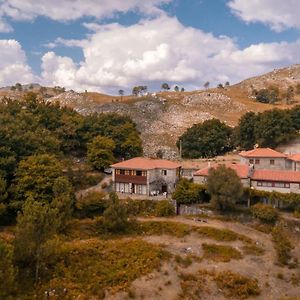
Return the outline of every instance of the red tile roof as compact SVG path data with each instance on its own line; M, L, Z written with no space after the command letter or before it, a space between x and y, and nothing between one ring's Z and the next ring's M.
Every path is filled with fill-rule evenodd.
M252 180L267 181L287 182L291 182L300 183L300 173L299 171L279 170L254 170L254 172L252 176L251 177Z
M287 155L269 148L257 148L252 150L246 151L241 151L239 155L243 157L251 157L249 158L256 157L264 157L269 158L267 157L274 158L283 158L287 157Z
M227 164L223 164L224 165L229 168L233 169L241 179L249 178L248 177L249 169L248 165L243 164L239 164L225 163ZM214 165L201 169L194 173L194 176L208 176L209 171L211 168L215 168L222 164L214 164Z
M292 154L288 156L289 159L295 161L300 161L300 154Z
M112 168L129 169L145 170L158 169L175 169L180 167L181 165L178 163L166 160L157 159L153 159L140 157L136 157L129 160L124 161L114 164L111 166Z

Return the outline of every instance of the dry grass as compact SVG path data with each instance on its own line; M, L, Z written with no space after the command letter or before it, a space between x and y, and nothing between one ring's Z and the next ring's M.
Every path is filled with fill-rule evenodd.
M52 271L51 280L42 284L39 289L40 292L51 289L52 290L61 291L66 288L70 298L86 297L90 299L93 297L102 297L105 290L112 292L127 289L134 280L161 267L161 262L170 258L169 253L165 251L160 247L145 242L141 240L132 240L102 241L95 239L66 242L61 253L60 253L58 262L54 265L49 267Z
M259 256L264 255L265 251L262 247L258 246L257 245L252 243L253 244L247 244L243 246L242 247L243 253L246 255Z
M230 299L245 299L250 297L260 295L260 289L257 280L244 276L240 274L229 271L224 271L219 273L215 277L215 281L219 289L223 291L224 295Z
M215 262L228 262L232 259L238 259L236 260L242 259L242 255L239 251L234 248L230 246L219 245L213 244L207 244L205 243L201 245L204 252L203 258L209 260L211 260Z

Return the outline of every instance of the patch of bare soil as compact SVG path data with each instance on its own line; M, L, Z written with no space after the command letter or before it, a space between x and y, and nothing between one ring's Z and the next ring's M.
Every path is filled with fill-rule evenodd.
M220 229L228 229L251 239L258 246L265 250L263 254L258 256L246 254L243 250L243 241L238 240L231 242L217 242L211 239L202 238L195 232L181 238L166 235L158 236L147 236L143 238L148 242L162 245L175 257L168 263L164 264L160 270L141 278L137 279L131 286L129 293L123 292L109 297L108 299L116 299L120 300L133 298L136 299L164 299L168 300L177 299L226 299L223 291L217 287L211 276L205 275L211 272L218 274L223 271L229 271L257 280L260 291L259 295L252 298L263 300L278 300L287 296L300 296L300 268L290 269L276 265L276 255L270 235L258 231L240 223L224 222L217 220L209 219L207 223L202 223L181 217L170 218L151 218L152 221L168 221L181 223L199 227L208 226ZM202 259L203 254L202 243L207 243L221 245L229 245L242 253L242 259L231 259L230 262L217 262L210 260ZM184 294L182 288L183 281L182 276L196 276L200 270L202 275L201 282L201 286L192 286L190 287L195 293L192 298ZM292 253L300 259L300 236L294 233L292 237L295 248ZM180 261L189 262L184 265ZM141 219L141 221L146 221L150 219Z

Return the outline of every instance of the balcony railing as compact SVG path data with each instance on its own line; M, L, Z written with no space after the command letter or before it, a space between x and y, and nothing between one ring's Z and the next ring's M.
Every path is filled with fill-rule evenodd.
M116 174L115 177L115 182L129 183L142 184L147 184L147 176L142 176L126 175Z

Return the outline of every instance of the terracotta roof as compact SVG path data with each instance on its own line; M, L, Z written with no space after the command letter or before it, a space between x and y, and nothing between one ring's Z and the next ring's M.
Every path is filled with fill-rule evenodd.
M289 182L293 182L300 183L300 172L298 171L280 170L254 170L253 174L251 177L252 180L270 181Z
M181 165L178 163L166 160L154 159L140 157L136 157L129 160L123 161L112 165L110 166L114 168L127 169L150 170L151 169L175 169L180 167Z
M226 163L224 164L216 164L209 166L194 173L194 176L208 176L209 171L211 168L215 168L219 166L220 165L224 165L229 168L233 169L241 179L249 178L248 177L249 169L248 165L242 164L238 164Z
M274 158L283 158L287 157L286 155L282 153L269 148L257 148L252 150L246 151L241 151L239 155L243 157L264 157L269 158L267 157Z
M289 159L295 161L300 161L300 154L292 154L288 156Z

